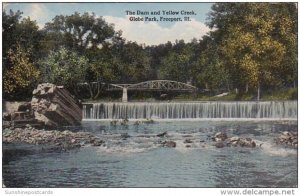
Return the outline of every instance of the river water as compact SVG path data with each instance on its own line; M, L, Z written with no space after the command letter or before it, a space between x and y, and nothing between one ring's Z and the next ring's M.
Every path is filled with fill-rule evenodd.
M8 187L297 187L298 182L297 169L297 150L275 145L273 140L284 131L297 131L297 121L293 120L284 121L280 120L245 120L240 121L232 120L186 120L154 121L154 123L141 123L137 125L131 120L128 125L111 125L109 121L89 121L83 121L82 126L76 129L84 130L92 132L105 140L106 145L98 147L87 146L66 152L52 152L41 150L42 146L33 146L21 144L10 145L4 144L3 149L22 149L22 153L4 159L3 168L3 182ZM253 148L232 147L216 148L210 138L218 131L226 132L228 136L250 137L256 141L259 147ZM177 142L176 148L168 148L160 147L160 141L169 140ZM165 131L169 134L164 138L155 136ZM188 137L192 142L188 148L184 142Z

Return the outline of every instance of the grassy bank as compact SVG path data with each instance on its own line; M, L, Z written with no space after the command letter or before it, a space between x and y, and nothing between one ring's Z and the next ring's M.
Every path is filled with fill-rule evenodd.
M257 94L255 93L248 93L238 94L232 91L223 96L215 96L217 95L212 96L200 95L202 94L194 95L183 95L175 97L174 100L182 101L185 100L209 101L253 101L257 100ZM298 93L297 88L291 88L287 89L275 91L263 92L262 91L260 99L261 101L292 100L297 100L298 98Z

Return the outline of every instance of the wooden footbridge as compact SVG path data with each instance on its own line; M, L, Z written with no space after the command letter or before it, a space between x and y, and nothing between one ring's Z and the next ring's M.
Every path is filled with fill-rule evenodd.
M166 80L150 80L152 81L147 81L139 83L133 84L111 84L101 83L101 84L106 86L105 90L110 91L117 91L121 90L123 91L122 102L127 102L128 100L127 91L129 90L142 91L161 91L182 92L192 92L198 89L196 87L189 84L184 83L176 81ZM93 83L97 84L97 81ZM88 84L86 83L80 83L83 84Z

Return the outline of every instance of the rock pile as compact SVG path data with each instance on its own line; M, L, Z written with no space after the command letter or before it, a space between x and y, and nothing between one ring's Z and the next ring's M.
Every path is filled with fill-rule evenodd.
M64 87L60 86L55 86L57 85L46 83L42 83L44 84L39 84L37 88L33 92L33 96L31 102L31 106L34 112L35 118L40 121L45 123L45 125L51 127L55 127L73 125L78 125L81 123L82 115L81 109L79 104Z
M42 144L53 145L61 148L66 150L80 147L84 145L90 144L94 146L101 146L104 142L99 138L94 136L90 133L86 132L72 132L67 130L65 131L50 130L52 131L39 130L28 125L27 125L25 129L17 128L7 128L3 130L3 143L25 143L39 145L37 144Z
M250 138L242 138L236 137L232 137L228 139L227 145L228 145L236 147L236 146L245 147L253 148L257 146L256 145L255 141L254 141Z
M282 133L279 137L275 139L276 144L284 145L288 147L290 147L297 148L298 146L298 133L296 132L290 132L286 131Z
M236 147L238 146L243 147L247 147L252 148L256 147L256 142L250 138L241 138L236 136L234 137L228 138L227 134L222 132L218 132L218 134L217 132L213 138L212 136L212 140L216 142L214 145L218 148L222 148L226 146L231 146Z

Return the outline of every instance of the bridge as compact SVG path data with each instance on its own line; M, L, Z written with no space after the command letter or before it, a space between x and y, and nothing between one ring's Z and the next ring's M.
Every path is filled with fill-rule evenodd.
M128 100L127 90L148 91L161 91L182 92L192 92L198 89L196 87L189 84L184 83L176 81L166 80L150 80L152 81L147 81L134 84L111 84L101 83L107 86L106 89L108 91L117 91L122 90L123 92L122 98L122 102L127 102Z

